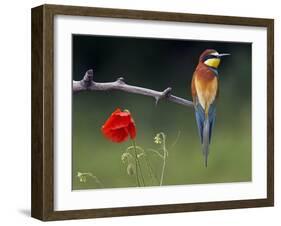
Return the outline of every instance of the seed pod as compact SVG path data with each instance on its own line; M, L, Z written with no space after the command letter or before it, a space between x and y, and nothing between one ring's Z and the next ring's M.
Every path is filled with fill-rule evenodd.
M127 169L127 173L130 177L131 176L135 175L136 172L134 171L136 171L135 166L135 165L130 163L129 165L128 163Z

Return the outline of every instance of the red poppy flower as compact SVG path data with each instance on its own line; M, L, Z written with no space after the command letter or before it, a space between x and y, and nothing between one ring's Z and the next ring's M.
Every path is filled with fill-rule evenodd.
M129 138L134 139L136 136L136 130L135 123L132 117L131 116L130 112L124 111L122 112L118 107L111 115L104 124L101 129L106 138L114 142L118 142L119 143L125 141Z

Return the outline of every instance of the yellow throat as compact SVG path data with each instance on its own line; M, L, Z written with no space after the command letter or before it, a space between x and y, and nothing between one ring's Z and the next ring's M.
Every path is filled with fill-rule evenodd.
M204 61L204 65L205 64L210 67L217 68L218 68L218 67L220 63L220 59L218 58L212 58L210 59L206 59L208 60Z

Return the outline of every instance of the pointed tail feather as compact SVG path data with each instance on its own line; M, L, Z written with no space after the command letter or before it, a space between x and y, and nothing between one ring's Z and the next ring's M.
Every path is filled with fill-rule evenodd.
M209 147L210 139L210 123L208 117L207 117L204 122L203 131L203 138L202 147L204 158L205 167L207 168L208 162Z
M214 126L216 114L216 109L214 104L210 105L209 110L207 115L206 115L204 110L200 104L195 105L195 112L196 120L200 137L201 142L202 146L202 151L204 158L204 163L206 168L208 164L209 146L211 139L212 134L212 130Z
M205 119L205 115L204 110L200 104L197 104L195 107L195 111L196 121L198 129L198 131L200 138L201 143L203 143L203 128Z

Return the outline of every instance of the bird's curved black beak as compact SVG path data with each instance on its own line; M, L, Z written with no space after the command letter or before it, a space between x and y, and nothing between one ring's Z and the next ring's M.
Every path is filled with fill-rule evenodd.
M232 55L228 53L223 53L221 54L220 54L217 56L221 58L222 57Z

